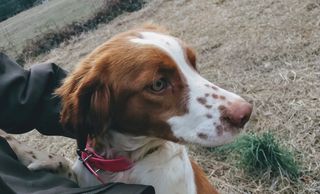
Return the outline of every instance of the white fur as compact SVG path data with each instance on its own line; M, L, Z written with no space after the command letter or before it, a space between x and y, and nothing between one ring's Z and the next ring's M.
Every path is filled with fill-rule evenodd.
M134 165L131 169L122 172L114 173L103 171L98 172L105 183L115 182L119 182L131 184L153 185L157 194L196 194L196 188L193 170L185 146L160 139L145 137L136 137L114 132L110 129L106 142L105 154L112 158L118 155L122 155L133 161ZM78 182L81 187L92 186L102 184L87 169L80 160L76 160L71 172L69 166L69 162L62 157L54 155L50 159L47 153L37 151L19 142L12 137L8 142L18 157L21 162L31 170L59 170L57 173ZM9 137L6 133L0 130L0 136ZM62 170L59 166L59 163L62 163L64 167ZM151 153L147 153L154 148L158 148ZM31 151L37 158L32 157ZM67 176L72 172L72 177Z
M136 137L116 132L110 129L103 142L106 142L105 149L102 155L106 158L114 158L121 155L129 159L134 162L134 166L130 169L126 171L115 173L100 171L99 174L106 183L113 182L124 182L122 183L153 185L157 194L196 194L196 188L194 174L185 146L171 142L156 138L144 137ZM181 116L173 116L166 121L171 127L173 134L177 137L191 143L196 143L208 146L220 145L231 140L234 135L224 130L222 134L218 133L217 126L221 125L220 119L221 115L218 107L222 105L226 107L228 102L233 102L242 98L237 95L217 87L199 75L194 69L189 66L185 56L186 54L183 48L177 39L173 37L153 32L142 32L140 38L131 39L131 42L138 45L152 45L167 53L176 63L182 76L186 79L189 90L188 99L188 113ZM77 176L77 180L80 186L92 186L100 183L85 167L78 159L73 166L73 171ZM57 161L50 161L49 168L58 168ZM211 97L212 94L223 96L226 99L215 99ZM198 98L205 98L206 103L200 103ZM201 138L200 133L207 138ZM17 151L16 153L23 155L25 154ZM41 169L44 166L36 166ZM208 114L212 115L210 117L206 116ZM35 160L31 162L37 164Z
M126 171L116 173L104 172L106 171L99 172L100 177L107 182L121 182L125 183L151 185L154 186L157 194L167 194L171 193L180 194L196 194L196 189L193 171L185 146L171 142L155 138L141 137L136 137L122 134L115 132L111 132L108 136L107 142L111 143L106 148L106 153L110 151L112 147L113 156L120 154L126 156L134 162L134 167ZM99 184L97 180L84 166L81 161L77 161L73 168L78 177L78 183L82 186L91 186ZM155 151L149 154L146 153L155 147L158 147Z
M176 137L192 143L196 143L207 146L217 146L231 141L234 135L227 131L223 131L223 134L218 134L217 126L221 125L220 118L220 113L218 107L221 105L226 105L227 101L231 102L242 99L242 98L235 94L227 91L216 86L198 74L188 63L185 56L186 54L182 47L177 39L171 36L161 34L153 32L141 32L142 37L131 39L132 42L145 45L152 45L164 51L174 60L183 76L186 78L188 86L190 90L189 95L188 108L189 110L187 114L180 116L174 116L167 121L170 125L173 132ZM204 97L207 101L206 105L211 105L211 108L207 108L196 100L200 97ZM224 100L215 99L210 95L215 94L227 98ZM206 139L198 137L198 134L207 135ZM205 117L209 113L213 117L211 118ZM217 87L216 91L210 87ZM210 94L206 98L205 94Z

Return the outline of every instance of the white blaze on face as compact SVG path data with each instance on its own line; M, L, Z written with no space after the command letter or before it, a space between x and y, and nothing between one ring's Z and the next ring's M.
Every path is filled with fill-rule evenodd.
M233 134L231 131L223 130L221 126L219 106L227 106L228 102L231 103L242 98L235 94L222 89L216 86L202 77L190 66L186 60L186 55L185 51L177 39L171 36L161 34L153 32L141 32L142 37L129 40L134 43L152 45L162 50L175 61L180 71L186 79L189 90L189 100L187 106L189 111L185 115L172 117L167 121L170 126L173 133L177 138L180 138L187 142L196 143L207 146L214 146L226 143L232 140Z

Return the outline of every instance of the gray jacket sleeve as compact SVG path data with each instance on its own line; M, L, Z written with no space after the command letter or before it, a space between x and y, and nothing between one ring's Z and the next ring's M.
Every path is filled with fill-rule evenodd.
M40 132L47 135L60 135L70 137L75 137L63 129L59 122L60 112L60 99L52 94L55 89L59 86L62 79L66 76L66 72L53 63L34 65L29 70L25 70L16 63L11 60L4 54L0 53L0 128L10 133L21 133L29 131L35 128ZM114 183L92 187L83 188L79 188L73 183L60 177L48 173L40 172L32 172L21 169L21 165L15 160L9 157L7 153L2 153L6 147L10 150L7 146L2 145L4 141L1 137L0 140L0 193L9 193L22 190L25 192L29 191L33 193L37 191L43 193L103 193L107 194L116 193L149 194L155 194L153 186L135 185L130 185L119 183ZM1 176L3 173L7 176ZM1 177L7 178L2 180ZM16 180L20 180L19 184ZM16 187L17 183L20 187Z
M73 135L63 129L59 122L60 110L60 99L52 94L54 90L58 87L62 80L66 75L66 71L65 71L53 63L50 63L34 65L28 70L26 70L21 67L15 62L9 59L9 57L2 53L0 53L0 128L10 133L24 133L36 128L40 133L48 135L60 135L69 137L73 137Z

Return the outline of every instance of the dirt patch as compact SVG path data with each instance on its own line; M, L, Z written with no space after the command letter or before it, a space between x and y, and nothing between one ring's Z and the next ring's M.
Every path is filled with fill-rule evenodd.
M320 190L320 80L320 58L318 52L320 41L320 22L319 7L311 5L320 3L316 0L308 0L304 1L296 0L287 1L269 0L264 1L246 0L235 0L214 1L200 0L196 1L182 0L173 1L164 0L150 1L142 10L120 16L106 25L100 26L97 30L80 35L78 38L72 39L68 45L63 44L46 55L39 56L36 60L28 61L28 64L47 61L54 62L70 70L89 52L115 34L147 21L151 21L167 27L173 34L188 42L199 52L197 61L201 74L214 83L224 88L239 94L254 104L254 112L250 121L245 130L256 133L269 131L276 135L282 145L297 153L297 157L303 169L303 176L299 183L293 183L282 177L271 179L267 177L258 178L248 176L241 170L226 162L217 160L218 156L201 147L190 146L192 156L205 170L213 184L217 186L221 193L315 193ZM34 135L23 135L26 141L32 142ZM46 140L42 141L38 145L46 144ZM66 154L71 150L64 150Z

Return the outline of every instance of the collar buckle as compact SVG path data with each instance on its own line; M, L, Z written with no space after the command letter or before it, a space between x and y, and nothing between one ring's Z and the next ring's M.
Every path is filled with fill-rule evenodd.
M95 168L91 165L90 165L88 160L94 156L94 153L92 153L86 149L82 150L77 150L77 154L80 156L79 159L88 170L90 172L103 184L105 184L105 183L101 178L98 173L101 169L97 168L98 169L93 169ZM83 153L87 154L84 159L83 154Z
M124 171L130 169L133 165L132 161L131 161L126 158L122 157L118 157L114 159L106 159L101 156L101 155L97 154L91 146L91 139L88 137L86 148L82 149L77 149L77 154L79 157L79 159L88 170L91 173L102 183L105 184L105 183L101 178L98 173L100 170L112 172L117 172Z

